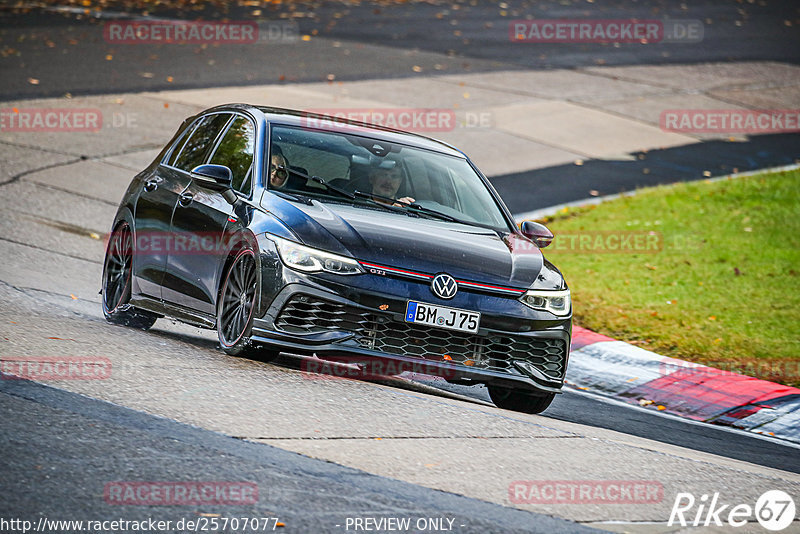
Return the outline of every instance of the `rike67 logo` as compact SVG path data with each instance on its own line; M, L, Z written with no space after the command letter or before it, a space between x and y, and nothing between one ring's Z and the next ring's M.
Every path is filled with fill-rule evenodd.
M718 491L711 496L704 494L697 500L692 493L677 493L668 523L669 527L676 523L682 526L722 526L726 523L732 527L740 527L746 525L754 519L764 528L771 531L779 531L785 529L794 521L796 513L795 503L791 496L782 490L771 490L762 494L756 501L755 506L745 503L733 505L721 501Z

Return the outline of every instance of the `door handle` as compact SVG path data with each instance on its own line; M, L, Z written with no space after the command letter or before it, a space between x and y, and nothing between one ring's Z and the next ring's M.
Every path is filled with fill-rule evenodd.
M179 202L181 206L185 207L189 205L192 201L194 196L190 193L184 193L180 195L179 196Z
M159 180L155 178L150 178L152 179L147 180L144 185L144 190L148 192L151 192L157 189L159 181Z

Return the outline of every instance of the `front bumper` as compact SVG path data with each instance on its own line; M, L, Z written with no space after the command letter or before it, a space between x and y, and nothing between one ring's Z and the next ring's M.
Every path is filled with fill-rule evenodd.
M272 300L262 317L254 319L251 337L252 342L288 352L356 365L373 370L382 370L384 375L398 374L405 371L443 377L449 381L491 384L500 387L531 390L535 393L558 393L563 385L568 359L571 331L571 318L554 321L528 321L487 315L476 335L406 323L403 315L408 298L392 296L380 291L372 291L328 283L310 283L302 277L297 277L282 288Z

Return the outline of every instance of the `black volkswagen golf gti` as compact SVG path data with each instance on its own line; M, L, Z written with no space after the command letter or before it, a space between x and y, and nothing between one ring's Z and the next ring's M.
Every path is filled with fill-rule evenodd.
M537 414L547 408L564 383L571 336L572 309L569 290L561 274L539 251L554 238L546 227L526 220L519 229L493 187L464 154L447 144L414 134L297 111L235 104L212 108L186 120L157 158L131 181L114 220L105 258L102 286L103 313L110 322L148 329L163 315L217 331L221 348L232 355L257 351L262 359L284 352L305 357L305 361L332 361L388 377L408 371L441 377L459 384L486 384L493 402L503 408Z

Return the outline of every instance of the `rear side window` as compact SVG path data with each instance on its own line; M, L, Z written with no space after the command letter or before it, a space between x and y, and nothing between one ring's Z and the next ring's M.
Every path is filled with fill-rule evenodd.
M232 188L248 197L251 191L252 174L251 169L254 157L255 139L255 129L253 123L244 117L238 116L231 123L221 140L209 163L228 166L231 170L233 175Z
M223 113L210 115L203 118L194 129L175 160L173 166L186 171L190 171L197 166L203 164L210 148L221 130L230 118L231 114Z

